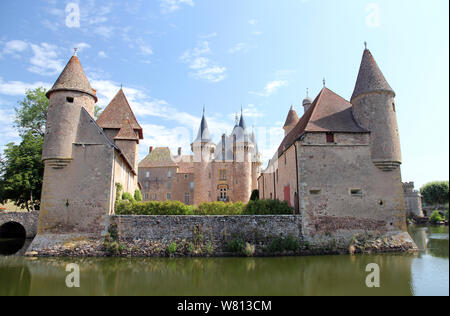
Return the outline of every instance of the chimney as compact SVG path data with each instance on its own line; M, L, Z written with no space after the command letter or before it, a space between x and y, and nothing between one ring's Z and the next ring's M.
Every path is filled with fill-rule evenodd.
M150 155L151 154L153 150L153 146L150 146L149 151Z
M178 156L181 156L182 152L182 148L180 146L178 149Z

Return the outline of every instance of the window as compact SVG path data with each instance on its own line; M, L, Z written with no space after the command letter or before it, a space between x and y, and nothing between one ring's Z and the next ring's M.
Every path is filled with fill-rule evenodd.
M167 193L167 197L166 195L168 201L169 201L173 198L172 197L171 193Z
M145 184L145 188L148 189L150 188L150 183L147 181Z
M172 172L170 169L168 172L168 178L171 178L172 176Z
M191 182L190 185L190 189L192 193L194 190L194 182Z
M225 187L221 187L220 190L219 200L225 202L229 201L228 200L228 196L227 195L228 189Z
M227 179L227 170L225 169L220 169L219 172L219 177L220 181L226 181Z
M167 187L170 191L171 187L171 181L168 181L167 186Z
M350 192L352 196L362 196L363 194L362 190L360 189L351 189Z
M153 194L152 196L152 200L156 201L157 199L157 194Z
M185 194L185 204L190 204L190 194L191 193L187 192Z
M150 178L150 173L148 170L146 173L146 178Z
M186 173L184 176L184 179L188 179L188 175Z
M149 199L149 194L147 193L144 194L144 199L147 200Z
M335 143L335 138L334 133L326 133L326 137L327 143Z
M310 191L310 195L319 195L321 194L321 190L319 189L313 189L311 190Z
M66 99L68 103L74 103L74 98L72 97L67 97Z
M395 103L392 103L393 111L396 112L396 108Z

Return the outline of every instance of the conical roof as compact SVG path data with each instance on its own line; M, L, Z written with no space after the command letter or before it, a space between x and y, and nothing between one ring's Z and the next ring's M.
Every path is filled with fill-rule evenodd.
M290 127L294 126L298 123L299 119L297 114L292 105L288 114L284 127Z
M114 139L117 140L132 140L139 141L139 139L134 129L133 128L129 119L126 119L123 123L121 128L118 133L115 137Z
M207 122L205 116L205 112L204 110L200 126L196 140L193 142L211 142L211 138Z
M246 130L246 124L243 113L243 111L241 108L241 116L240 118L239 125L242 129Z
M353 94L351 100L363 94L381 91L385 92L389 92L395 94L394 90L390 86L379 68L373 56L369 50L365 48L363 55L361 64L357 80Z
M139 134L139 138L143 140L143 129L139 124L124 93L123 89L120 89L116 95L107 107L103 111L99 116L97 120L97 124L104 129L121 129L124 121L129 120L131 125Z
M77 56L72 56L68 63L53 86L46 94L47 98L49 98L51 93L58 91L63 91L65 90L82 92L90 95L94 97L96 102L98 101L95 90L93 90L86 75L82 66Z

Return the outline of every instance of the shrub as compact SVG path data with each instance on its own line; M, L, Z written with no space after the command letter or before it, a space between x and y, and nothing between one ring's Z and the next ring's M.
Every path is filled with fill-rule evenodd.
M251 195L250 200L251 201L256 201L260 199L260 197L259 190L254 190Z
M229 241L226 247L226 249L228 252L237 253L244 253L245 248L245 244L242 238L238 237L239 238L234 238L233 240Z
M194 212L195 215L242 215L244 210L245 206L242 202L233 203L215 202L209 203L201 203L198 207Z
M243 253L245 256L250 257L254 256L255 250L255 246L250 244L250 243L247 242L245 245L245 247Z
M136 202L134 198L130 193L126 192L124 192L122 196L122 200L128 201L132 203Z
M135 190L134 197L135 201L138 202L142 202L143 199L142 194L140 190Z
M123 187L120 183L117 183L115 184L116 188L116 201L122 200L121 199L122 195Z
M290 234L288 237L282 238L284 237L279 237L272 240L270 244L267 248L268 251L272 253L278 252L289 251L294 251L298 250L299 246L299 240Z
M441 204L445 204L449 202L449 181L443 181L441 182L432 182L427 184L421 188L421 193L425 202L431 205Z
M258 200L254 201L250 201L247 205L244 210L244 215L291 215L294 213L294 209L290 207L286 201L282 202L278 200Z
M438 210L437 210L433 212L430 218L430 222L433 223L438 223L443 221L444 220L440 214Z
M171 242L167 248L167 251L169 255L172 255L176 253L178 247L176 242L172 242L172 244Z

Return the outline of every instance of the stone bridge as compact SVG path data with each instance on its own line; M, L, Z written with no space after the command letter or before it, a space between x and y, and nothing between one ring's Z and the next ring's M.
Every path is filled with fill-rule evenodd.
M21 237L25 236L30 239L35 237L37 233L38 222L39 212L0 212L0 238L17 237Z

